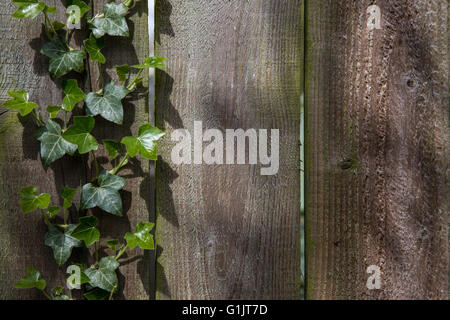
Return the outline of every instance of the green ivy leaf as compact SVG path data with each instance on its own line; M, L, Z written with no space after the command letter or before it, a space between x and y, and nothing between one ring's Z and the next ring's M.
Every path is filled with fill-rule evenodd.
M52 120L48 120L45 127L39 134L37 138L41 143L41 157L43 161L44 165L48 165L64 156L66 153L73 154L77 150L77 146L67 141L62 137L62 133L60 125Z
M51 219L57 216L60 211L61 211L61 207L57 206L49 206L48 208L49 218Z
M153 56L144 60L143 64L135 65L131 66L134 68L140 69L149 68L164 68L165 66L166 65L161 62L163 62L167 59L165 57Z
M156 141L165 135L165 133L150 124L144 124L139 129L139 135L137 138L132 136L124 137L121 142L123 144L126 146L128 154L132 157L136 156L139 151L141 156L147 159L153 160L157 160L157 146Z
M122 216L122 201L118 190L122 189L126 181L124 178L110 174L104 169L100 174L97 181L98 185L91 183L87 184L82 187L82 209L89 209L97 206L107 212L115 215Z
M106 34L113 36L129 36L129 31L127 23L125 17L128 11L128 7L123 4L107 3L104 7L104 17L96 17L93 21L91 26L93 33L96 38L100 38Z
M119 80L119 81L123 82L126 81L127 77L131 70L128 64L123 64L125 65L116 66L114 67L118 76Z
M96 140L90 133L95 125L95 119L91 116L75 116L74 119L74 124L65 131L62 136L65 140L78 146L78 150L80 154L84 154L94 150L98 150L98 144Z
M123 107L121 101L129 92L125 87L121 86L116 86L112 80L107 84L106 84L103 90L103 96L97 93L92 92L87 95L85 100L87 108L92 115L100 115L107 120L111 121L117 124L122 124L123 120Z
M120 143L113 140L110 140L106 139L104 140L103 141L103 145L104 144L108 153L108 156L112 158L115 158L122 149L122 145Z
M9 108L7 109L17 110L20 114L21 116L25 116L32 112L32 111L39 106L35 103L31 102L28 101L29 97L28 93L24 90L19 90L21 91L10 91L9 90L8 95L13 98L3 103L4 107Z
M98 223L98 219L93 216L87 216L85 217L81 217L79 225L73 230L72 235L74 237L85 242L86 246L89 246L100 239L100 232L95 228Z
M65 24L58 21L54 21L52 24L54 30L57 31L62 29L66 26Z
M98 288L94 288L94 289L84 294L84 297L88 300L105 300L109 297L110 293L108 291Z
M50 6L45 6L44 10L43 11L43 12L48 13L56 13L54 14L58 13L56 7L53 6L49 7Z
M104 48L105 44L104 38L101 38L97 39L91 32L89 39L84 40L84 45L90 57L93 61L97 61L101 63L105 63L107 61L101 52L102 51L100 50Z
M107 246L113 250L114 251L118 250L120 243L120 241L116 239L112 239L112 240L107 241Z
M84 100L86 96L85 95L84 93L78 86L77 80L71 79L69 80L64 80L62 84L62 89L66 96L64 98L62 104L62 108L67 111L71 112L77 103Z
M154 244L153 235L148 233L154 228L154 223L146 222L147 223L140 222L136 227L136 231L133 233L127 233L124 237L130 249L134 249L138 244L140 248L145 249L154 250Z
M117 288L118 284L118 279L115 271L119 266L119 264L115 258L111 256L109 257L105 257L100 260L98 269L90 268L85 271L86 275L90 278L90 284L95 287L111 292Z
M45 244L53 249L54 256L56 263L60 266L66 262L70 256L72 251L73 247L80 247L84 244L82 241L75 238L71 235L73 231L76 227L76 225L72 224L65 229L64 233L60 231L57 227L53 225L49 226L49 230L45 236Z
M39 208L41 209L45 209L49 206L50 200L50 194L46 193L41 193L43 194L38 195L36 187L32 186L27 187L23 188L18 193L23 197L18 201L24 214L31 212Z
M40 290L44 290L46 286L46 281L42 279L38 279L40 278L40 272L33 268L27 268L27 276L24 277L17 282L14 286L16 288L28 289L31 288L36 288Z
M52 119L56 118L60 111L61 111L61 107L59 106L49 106L51 105L47 106L46 110L49 114L51 119Z
M12 1L12 3L18 7L17 11L15 11L12 15L13 17L18 18L28 18L33 19L37 16L42 12L43 12L46 7L46 6L44 2L38 2L38 0L21 0L19 1Z
M83 51L70 49L58 36L54 36L51 42L46 43L41 50L41 53L49 57L50 59L49 71L51 74L52 78L58 78L64 75L73 70L80 73L84 72L84 61L85 55Z
M64 201L63 206L64 209L67 209L71 207L72 205L72 201L75 195L77 190L75 189L70 188L66 186L62 189L61 194L61 195Z
M73 5L75 5L79 7L80 9L80 18L82 18L89 10L90 12L90 8L84 1L78 0L66 0L66 2L65 7L67 8Z

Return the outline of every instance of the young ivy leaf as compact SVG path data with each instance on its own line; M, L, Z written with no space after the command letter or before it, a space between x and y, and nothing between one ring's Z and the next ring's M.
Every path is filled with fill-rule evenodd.
M153 56L146 59L145 59L143 63L138 65L133 65L132 67L137 69L152 68L164 68L165 66L166 65L161 62L163 62L167 59L165 57Z
M98 219L93 216L80 217L80 222L77 227L73 230L72 235L74 237L85 242L86 246L89 246L100 239L100 232L95 228L98 223Z
M90 278L90 284L95 287L111 292L117 288L118 284L118 279L115 271L119 266L119 264L115 258L116 257L108 256L110 257L105 257L100 260L98 269L90 268L85 270L85 274Z
M66 26L65 24L58 21L54 21L52 24L54 30L57 31L62 29Z
M84 92L78 87L78 85L77 80L71 79L69 80L64 80L62 83L62 89L66 96L64 98L62 104L62 108L67 111L71 112L77 103L84 100L85 96Z
M61 107L59 106L47 106L46 110L49 114L50 118L52 119L56 118L60 111L61 111Z
M17 282L14 286L15 288L28 289L32 288L36 288L40 290L44 290L46 287L46 281L42 279L38 279L40 278L40 272L33 268L27 268L27 276L24 277Z
M114 251L118 250L120 243L120 241L116 239L111 239L113 240L108 240L107 242L107 246L113 250Z
M115 66L114 67L118 76L120 82L125 82L127 78L127 77L131 70L128 64L123 64L125 65Z
M95 17L92 23L91 27L96 38L100 38L106 34L113 36L122 36L129 37L129 31L128 26L124 16L128 13L128 7L123 4L107 3L104 7L104 16Z
M50 58L49 71L53 79L54 78L58 78L64 75L73 70L80 73L84 72L84 63L85 55L83 51L79 50L74 50L70 48L55 34L51 42L46 43L41 50L41 54L43 54Z
M48 208L49 218L52 219L57 216L60 211L61 211L61 207L57 206L49 206Z
M140 248L145 249L154 250L154 244L153 235L148 233L154 228L154 223L146 222L147 223L140 222L136 227L136 231L133 233L127 233L124 237L130 249L134 249L138 244Z
M101 62L99 63L104 63L107 61L101 52L101 49L103 49L105 45L105 41L103 37L98 39L91 33L89 39L84 40L84 45L91 59L91 60Z
M16 110L20 113L21 116L25 116L32 112L32 111L39 106L35 103L31 102L28 101L29 97L28 93L24 90L19 90L21 91L10 91L9 90L8 95L13 98L3 103L3 106L9 109Z
M70 208L72 205L72 201L75 195L77 190L75 189L70 188L66 186L62 189L61 194L61 195L64 201L63 204L63 208L66 209Z
M74 116L74 124L65 131L62 136L65 140L78 146L78 150L80 154L84 154L94 150L98 150L98 144L96 140L90 133L94 127L95 121L92 116Z
M147 159L153 160L157 160L157 146L156 141L165 135L165 133L150 124L146 124L139 127L138 137L127 136L122 139L121 143L126 145L128 155L133 158L139 152L141 156Z
M84 294L84 297L88 300L106 300L110 295L111 294L107 291L99 288L94 288L94 289Z
M64 232L61 232L57 227L53 225L49 226L49 230L45 236L45 244L53 249L54 256L56 263L60 266L66 262L70 256L72 251L73 247L80 247L84 244L82 241L75 238L71 235L73 231L76 227L76 225L72 224L66 228Z
M82 187L82 209L88 209L98 207L107 212L118 216L122 216L122 201L118 190L122 189L127 179L108 173L105 169L100 174L97 180L97 186L90 182Z
M103 96L97 93L92 92L87 95L85 100L87 108L92 115L100 115L107 120L111 121L117 124L122 124L123 120L123 107L121 101L129 92L125 87L121 86L116 86L112 80L107 84L106 84L103 90Z
M80 18L82 18L89 10L90 12L90 8L84 1L80 0L66 0L66 1L65 7L67 8L73 5L75 5L79 7L80 9Z
M12 15L13 17L18 18L28 18L33 19L46 9L46 6L44 2L38 2L38 0L22 0L18 1L12 1L12 3L18 7L17 11L15 11Z
M103 140L103 144L104 144L108 153L108 156L114 159L122 149L122 145L120 143L113 140L110 140L107 139Z
M23 197L18 201L24 214L31 212L39 208L41 209L45 209L49 206L50 200L50 194L46 193L43 193L39 195L37 193L37 188L33 186L29 186L21 189L18 193Z
M43 161L44 165L48 165L64 156L66 153L73 154L77 150L77 146L67 141L62 137L62 133L60 125L52 120L48 120L44 129L40 131L37 138L41 143L41 157Z

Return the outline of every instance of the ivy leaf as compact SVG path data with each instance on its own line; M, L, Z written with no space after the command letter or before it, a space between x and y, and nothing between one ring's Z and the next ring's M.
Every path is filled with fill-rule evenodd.
M153 160L157 160L157 146L156 141L165 135L165 133L150 124L144 124L139 129L139 135L137 138L132 136L124 137L121 142L123 144L126 146L128 154L133 158L139 152L141 156L147 159Z
M65 24L58 21L54 21L52 24L54 30L57 31L62 29L66 26Z
M78 0L66 0L66 2L65 7L67 8L73 5L75 5L79 7L80 9L80 18L82 18L89 10L90 12L90 8L84 1Z
M77 150L77 146L67 141L62 137L62 133L60 125L52 120L48 120L44 129L38 134L38 139L41 143L41 157L43 161L44 165L48 165L64 156L66 153L73 154Z
M44 290L46 286L46 281L42 279L38 279L40 278L40 272L33 268L27 268L27 276L24 277L17 282L14 286L16 288L24 288L22 289L36 288L40 290Z
M73 70L80 73L84 72L84 61L85 55L83 51L79 50L74 50L68 47L58 36L54 36L51 42L46 43L41 50L41 53L49 57L50 58L49 71L51 74L52 78L58 78L64 75Z
M107 246L113 250L114 251L116 251L117 250L119 245L120 245L120 241L116 239L111 239L113 240L108 240L107 242Z
M77 103L84 100L85 96L84 92L78 87L78 85L77 80L71 79L69 80L64 80L62 84L62 89L66 96L64 98L62 104L62 108L67 111L71 112Z
M86 246L89 246L100 239L100 232L95 228L98 223L98 219L93 216L87 216L85 217L81 217L79 225L73 230L72 235L74 237L85 242Z
M46 110L49 114L51 119L56 118L59 113L61 109L61 107L59 106L47 106Z
M123 107L121 101L129 92L125 87L121 86L116 86L112 80L107 84L106 84L103 90L103 96L97 93L92 92L87 95L85 100L87 108L92 115L100 115L107 120L111 121L117 124L122 124L123 120Z
M73 247L80 247L84 244L82 241L75 238L71 235L73 231L76 227L76 225L72 224L65 229L64 233L60 231L57 227L53 226L54 225L49 226L49 230L45 236L45 244L53 249L54 256L56 263L60 266L66 262L70 256L72 251Z
M115 258L111 256L109 257L105 257L100 260L98 269L90 268L85 271L86 275L90 278L90 284L95 287L111 292L117 288L118 284L118 279L115 271L119 266L119 264Z
M57 206L49 206L48 209L49 214L49 218L51 219L57 216L61 209L61 207Z
M18 201L24 214L31 212L39 208L41 209L45 209L49 206L50 200L50 194L46 193L43 193L39 195L37 193L37 188L33 186L29 186L21 189L18 193L23 197Z
M108 291L98 288L94 288L94 289L84 294L84 297L88 300L105 300L109 297L110 293Z
M122 146L120 143L113 140L110 140L107 139L103 140L103 144L104 144L108 153L108 156L112 158L115 158L120 151L122 150Z
M39 2L39 4L37 0L22 0L18 1L12 1L12 3L18 7L17 11L12 14L13 17L18 18L28 18L33 19L37 16L42 12L43 12L46 7L45 3L43 2Z
M166 65L161 62L163 62L167 59L165 57L153 56L144 60L143 64L135 65L131 66L134 68L140 69L149 68L164 68L165 66Z
M65 140L78 146L78 150L80 154L84 154L94 150L98 150L98 144L96 140L89 132L94 128L95 122L94 118L91 116L75 116L74 119L74 124L65 131L62 136Z
M127 77L131 70L128 64L123 64L125 65L116 66L114 67L118 76L119 80L119 81L123 82L126 81Z
M28 101L29 97L28 93L24 90L19 90L21 91L10 91L9 90L8 95L13 98L3 103L4 107L9 108L7 109L17 110L20 114L21 116L25 116L32 112L32 111L39 106L35 103L31 102Z
M71 207L73 198L75 195L77 190L75 189L70 188L66 186L62 189L61 194L61 195L64 201L63 206L64 209L67 209Z
M96 17L93 21L91 26L93 33L96 38L100 38L106 34L113 36L129 36L129 31L127 23L124 17L128 11L128 7L123 4L107 3L104 7L104 17Z
M134 249L138 244L140 248L145 249L154 250L154 244L153 235L148 233L154 228L154 223L146 222L147 223L140 222L136 227L136 231L133 233L127 233L124 237L130 249Z
M91 183L87 184L82 187L82 209L89 209L97 206L107 212L115 215L122 216L122 201L118 190L122 189L127 179L108 173L105 169L100 174L97 181L98 185Z
M101 49L103 49L105 45L105 41L103 37L98 39L91 33L89 39L84 40L84 45L90 57L93 61L97 61L101 63L105 63L107 61L101 52Z
M51 7L47 6L46 5L43 11L43 12L48 13L58 13L56 7L52 6Z

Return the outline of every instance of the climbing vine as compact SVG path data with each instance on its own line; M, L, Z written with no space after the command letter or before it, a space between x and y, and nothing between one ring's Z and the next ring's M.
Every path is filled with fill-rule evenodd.
M151 160L157 160L157 142L165 133L150 124L141 125L136 136L127 136L120 141L106 140L102 142L114 167L109 171L102 169L96 159L99 142L92 134L97 116L122 126L124 113L122 100L136 89L144 79L143 73L146 69L163 67L164 57L148 57L142 64L130 66L126 64L115 67L120 84L110 81L104 84L101 65L107 61L101 51L105 46L105 35L116 37L129 37L129 30L126 17L135 0L126 0L120 3L110 2L105 4L103 12L89 19L85 16L92 8L82 0L65 0L67 10L65 23L51 20L51 14L57 13L56 7L47 6L44 1L32 0L11 1L18 8L11 16L21 19L25 18L34 19L42 14L45 32L48 41L39 52L49 58L49 72L52 79L68 76L71 72L85 73L91 63L98 66L102 87L99 91L85 93L74 79L63 79L61 86L64 96L60 106L49 105L43 112L36 103L29 101L29 94L24 90L7 92L11 99L3 103L4 107L18 112L22 117L31 116L39 128L35 135L40 144L40 155L43 165L47 166L66 155L73 156L91 153L96 169L96 177L81 187L79 223L68 223L74 219L70 215L69 209L78 190L67 186L61 190L62 206L53 204L49 193L39 193L35 185L21 188L19 204L24 214L39 212L48 228L43 243L53 250L54 260L58 266L67 265L68 277L64 287L60 286L49 290L39 271L31 267L27 269L27 275L14 284L16 288L34 288L40 290L49 300L72 300L72 290L82 290L84 298L90 300L112 299L120 290L116 272L120 264L122 254L138 246L143 249L154 250L155 246L153 237L150 233L154 226L151 222L138 222L134 232L126 233L122 240L110 240L105 243L115 254L99 259L100 232L97 228L99 221L94 215L86 215L86 210L96 207L109 214L122 217L122 200L119 192L126 183L126 179L118 174L131 158L139 156ZM90 29L90 35L79 48L71 48L68 35L72 32L71 24L85 18ZM96 262L89 266L81 263L69 263L73 247L93 247ZM73 116L74 108L81 108L83 116Z

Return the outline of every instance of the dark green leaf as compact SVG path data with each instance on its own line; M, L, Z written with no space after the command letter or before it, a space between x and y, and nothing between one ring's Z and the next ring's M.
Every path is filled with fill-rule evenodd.
M134 64L133 68L141 69L148 68L161 68L165 67L165 64L161 63L163 62L167 59L166 58L157 56L153 56L144 60L143 64L135 65Z
M101 52L102 51L100 50L104 48L105 44L104 38L101 38L97 39L91 32L89 39L84 40L84 45L90 57L93 61L97 61L101 63L105 63L107 61Z
M97 287L110 292L116 289L118 285L118 281L117 276L115 270L119 267L119 263L117 261L114 257L110 256L111 257L105 257L100 260L98 269L90 268L85 271L86 275L90 278L90 283L92 286Z
M43 12L48 13L58 13L56 7L52 7L46 6L45 7L43 11Z
M73 154L77 150L77 146L65 140L62 136L61 128L58 123L57 123L52 120L48 120L44 129L38 136L38 140L41 141L41 157L43 161L44 165L48 165L64 156L66 153Z
M108 153L109 157L114 158L117 156L118 152L119 152L122 150L122 146L120 143L113 140L110 140L106 139L104 140L103 141L103 145L104 144Z
M76 104L81 101L83 101L85 97L86 97L84 93L78 86L77 80L71 79L69 80L64 80L62 84L62 88L66 96L64 98L62 104L62 108L67 111L71 112Z
M103 170L98 177L98 186L91 183L87 184L82 187L82 205L83 209L89 209L97 206L107 212L115 215L122 216L122 201L118 191L123 187L126 181L124 178L110 174L105 170Z
M57 31L62 29L66 26L65 24L58 21L54 21L52 24L54 30Z
M85 242L86 246L89 246L100 239L100 232L95 228L98 223L98 219L93 216L87 216L85 217L81 217L79 225L76 227L72 233L72 236L76 238Z
M19 1L13 1L11 2L15 5L19 7L18 8L16 12L14 12L12 16L16 18L28 18L33 19L42 12L43 12L46 7L45 3L43 2L39 2L38 4L38 0L21 0Z
M50 200L50 195L47 193L43 193L39 195L37 193L37 188L33 186L29 186L20 190L19 193L22 197L19 201L22 210L25 214L33 211L39 208L41 209L45 209L49 206Z
M67 8L73 5L75 5L79 7L81 16L79 17L82 18L89 10L90 12L90 8L84 1L80 0L67 0L65 6Z
M84 297L88 300L105 300L109 297L110 293L108 291L98 288L94 288L94 289L84 294Z
M112 239L112 240L107 241L107 246L113 250L114 251L118 250L120 243L120 241L116 239Z
M33 268L27 268L27 276L26 276L17 282L14 286L16 288L22 288L27 289L32 288L36 288L40 290L44 290L46 286L46 281L42 279L39 279L40 275L40 272Z
M153 236L149 232L154 228L154 223L146 222L147 223L140 222L136 227L136 231L133 233L126 233L125 238L130 249L134 249L138 244L140 248L145 249L154 250L154 243Z
M61 107L59 106L47 106L46 110L49 114L51 119L56 118L61 109Z
M127 63L123 65L117 66L114 67L118 76L119 80L119 81L124 82L127 78L127 77L131 70Z
M67 209L71 207L73 198L75 195L77 190L75 189L70 188L66 186L62 189L61 194L61 195L64 201L63 206L64 209Z
M121 101L129 92L125 87L121 86L115 86L113 80L104 86L103 92L103 96L97 93L92 92L87 95L85 100L87 108L92 115L100 115L104 118L108 120L118 124L122 124L123 120L123 107Z
M128 13L128 8L123 4L107 3L104 7L104 16L97 17L93 20L91 28L95 37L99 38L107 34L113 36L129 36L129 31L127 23L124 17Z
M84 72L84 61L85 55L83 51L70 49L58 36L54 36L51 42L46 43L41 50L41 53L49 57L50 59L49 70L53 78L58 78L64 75L73 70L80 73Z
M32 112L32 111L39 106L35 103L31 102L28 101L29 97L28 93L24 90L20 90L22 91L9 91L7 94L13 98L3 103L4 107L8 108L9 109L16 110L22 115L20 116L25 116Z
M57 216L61 209L61 207L57 206L49 206L48 209L49 214L49 218L51 219Z
M163 137L165 133L150 124L144 124L139 129L139 135L137 138L132 136L124 137L121 142L126 146L128 154L133 158L139 152L142 157L152 160L157 160L157 146L156 141Z
M79 247L83 245L83 242L71 236L71 234L76 227L76 225L72 224L67 227L63 234L58 228L53 225L49 226L49 230L45 236L45 244L53 249L54 256L56 263L60 266L67 261L71 254L73 247Z
M95 122L94 118L91 116L75 116L74 119L74 125L68 128L66 132L63 133L63 138L69 142L77 145L80 154L84 154L94 150L98 150L98 144L96 140L89 132L94 128Z

